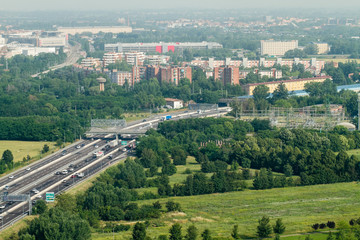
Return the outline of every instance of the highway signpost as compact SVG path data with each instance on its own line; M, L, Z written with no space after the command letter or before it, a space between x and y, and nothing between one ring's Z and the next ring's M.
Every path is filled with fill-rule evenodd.
M54 202L55 200L55 196L54 192L46 192L46 202Z
M121 141L121 144L122 146L127 145L127 141Z

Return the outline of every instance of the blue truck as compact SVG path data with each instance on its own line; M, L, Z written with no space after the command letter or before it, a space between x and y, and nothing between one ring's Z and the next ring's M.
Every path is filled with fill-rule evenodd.
M161 117L161 121L164 121L169 120L173 117L170 115L165 116Z

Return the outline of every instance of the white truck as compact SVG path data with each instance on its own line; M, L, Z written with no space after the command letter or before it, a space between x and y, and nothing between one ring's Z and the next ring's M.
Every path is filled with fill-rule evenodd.
M104 156L104 152L102 151L98 151L94 153L93 154L94 159L95 158Z
M84 173L80 172L82 173L78 173L76 174L78 178L80 178L84 177Z
M110 147L114 147L118 145L118 141L116 140L112 140L114 141L111 141L108 143Z

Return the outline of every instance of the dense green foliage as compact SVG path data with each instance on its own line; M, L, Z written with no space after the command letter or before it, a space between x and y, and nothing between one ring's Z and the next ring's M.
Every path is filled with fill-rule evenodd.
M66 239L70 240L77 239L81 240L90 239L91 236L90 227L87 221L82 219L79 215L69 212L59 208L53 208L44 213L38 218L33 219L27 228L21 230L19 233L20 238L23 237L34 237L34 239Z

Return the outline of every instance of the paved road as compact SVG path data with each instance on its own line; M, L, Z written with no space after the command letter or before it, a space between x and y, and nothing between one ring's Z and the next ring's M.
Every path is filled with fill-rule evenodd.
M105 149L108 140L103 139L105 135L96 135L90 140L83 140L71 145L64 149L30 165L23 168L0 179L0 188L2 192L7 192L9 195L24 194L30 195L32 201L40 198L44 198L45 192L50 192L59 193L92 175L112 163L118 158L124 159L129 153L122 150L126 147L118 145L112 148ZM184 111L169 113L162 115L154 116L147 119L131 122L127 127L123 128L124 132L146 131L150 128L156 128L159 122L163 121L162 116L171 115L172 117L171 121L187 118L218 117L227 113L231 109L225 108L218 108L220 109L201 112L184 110ZM0 214L2 218L0 221L1 230L2 229L23 216L28 212L29 205L25 202L0 202ZM93 158L93 153L100 150L104 152L104 157ZM56 175L55 173L64 170L69 170L74 167L74 170L64 175ZM84 178L70 177L76 172L80 172L84 173ZM35 188L40 193L33 193ZM132 143L128 141L128 146Z
M70 66L76 63L81 57L80 53L81 49L81 45L79 44L74 45L76 46L71 46L68 53L67 54L67 58L65 62L61 64L54 66L48 68L50 69L33 75L30 77L36 77L40 75L41 74L45 74L49 72L49 71L53 71L67 66Z

